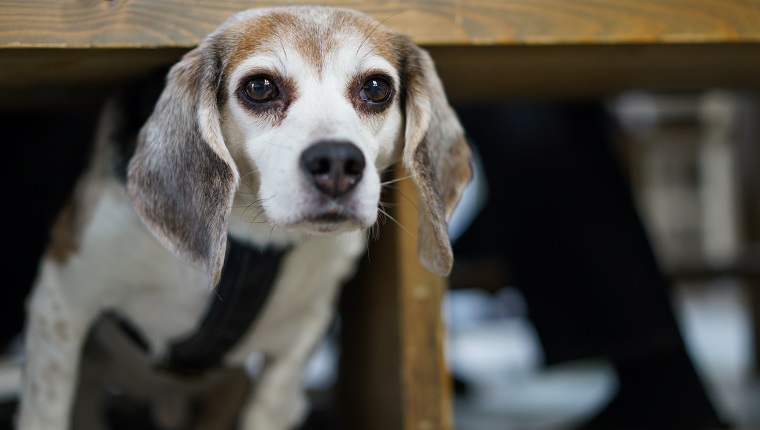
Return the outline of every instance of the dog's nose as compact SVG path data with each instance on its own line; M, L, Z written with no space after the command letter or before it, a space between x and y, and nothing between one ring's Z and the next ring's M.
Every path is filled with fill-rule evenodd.
M364 156L358 147L351 143L334 141L325 141L314 144L302 153L300 160L302 168L307 176L312 180L317 189L324 193L333 197L337 197L346 193L355 187L361 179L366 164Z

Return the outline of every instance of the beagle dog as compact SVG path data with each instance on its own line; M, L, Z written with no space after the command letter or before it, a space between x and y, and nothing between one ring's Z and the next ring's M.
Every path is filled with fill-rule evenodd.
M172 67L151 113L133 140L116 129L128 106L112 101L105 109L96 134L91 163L77 184L73 197L57 219L29 301L25 338L26 363L18 420L20 430L63 430L69 428L84 343L99 317L107 313L118 315L140 333L150 357L160 364L171 351L170 345L199 329L210 302L221 301L216 290L232 239L261 251L284 250L271 291L255 321L222 355L219 366L241 367L256 353L265 361L248 391L238 419L239 429L287 430L299 424L308 408L301 384L301 371L332 318L338 288L352 273L381 211L382 173L398 161L409 171L419 193L418 255L424 267L443 276L450 271L453 258L446 223L471 176L470 151L455 113L449 105L430 56L407 37L358 12L339 8L298 6L248 10L233 15Z

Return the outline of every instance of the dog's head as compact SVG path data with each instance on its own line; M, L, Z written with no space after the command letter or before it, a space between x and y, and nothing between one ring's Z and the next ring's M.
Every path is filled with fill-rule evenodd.
M290 7L244 11L231 17L170 70L166 86L151 116L141 130L137 150L129 166L127 190L142 220L164 244L182 258L205 268L216 282L223 261L228 223L233 206L260 206L256 216L275 228L327 233L369 228L376 222L381 188L380 172L401 158L411 174L420 196L419 256L426 268L443 275L449 272L453 261L446 223L471 176L470 152L461 127L447 100L429 55L407 37L384 27L368 16L350 10L320 7Z

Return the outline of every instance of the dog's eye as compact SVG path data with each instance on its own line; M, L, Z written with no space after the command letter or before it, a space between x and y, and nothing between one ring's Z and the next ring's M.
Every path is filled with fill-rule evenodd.
M248 81L245 86L245 94L251 101L260 103L274 100L279 94L278 88L270 78L266 77L255 77Z
M378 77L373 77L365 81L361 89L360 95L362 99L371 103L383 103L389 100L392 92L392 88L390 83L386 79Z

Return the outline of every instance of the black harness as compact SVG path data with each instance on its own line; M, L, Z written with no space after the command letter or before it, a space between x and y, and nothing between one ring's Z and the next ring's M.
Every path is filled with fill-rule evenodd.
M260 314L274 286L282 262L289 249L274 249L268 248L262 251L228 236L228 247L219 283L211 297L211 302L199 327L195 332L175 342L170 346L168 355L161 367L180 373L198 373L208 368L218 365L227 352L234 347L249 329Z
M283 261L290 249L269 248L261 250L228 236L228 245L224 264L218 285L211 296L206 312L196 331L172 343L165 358L156 365L158 369L182 375L197 375L220 364L223 358L242 338L249 330L261 313L272 291ZM142 349L147 351L148 345L139 330L127 320L114 315L127 335Z

